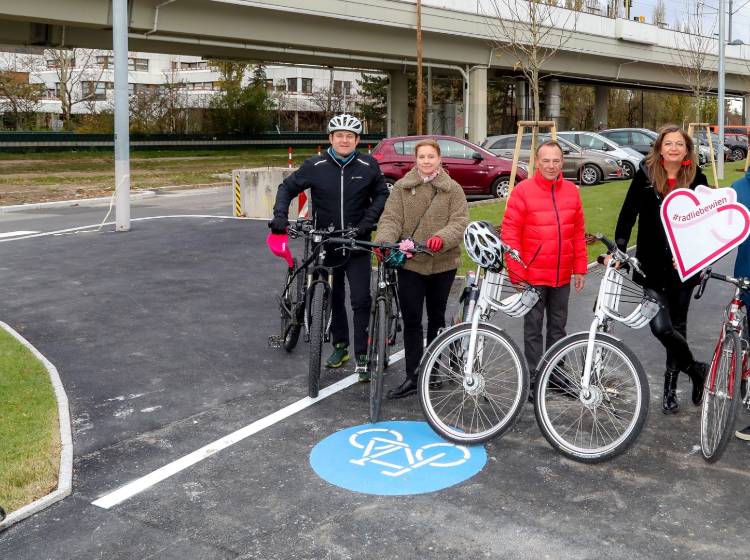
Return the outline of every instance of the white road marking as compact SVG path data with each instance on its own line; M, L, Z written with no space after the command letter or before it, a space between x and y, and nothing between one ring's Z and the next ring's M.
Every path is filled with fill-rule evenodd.
M40 233L37 231L26 231L20 230L22 231L16 231L10 232L0 233L0 238L8 238L12 237L25 236Z
M108 509L125 501L164 480L238 442L265 429L352 385L357 383L358 377L355 373L320 391L316 400L306 397L209 444L146 475L133 481L118 489L95 500L92 504L104 509ZM405 351L401 350L391 357L390 364L402 359Z
M10 239L3 239L0 243L11 241L34 238L38 237L51 236L66 234L73 232L97 232L101 227L115 225L115 222L106 222L106 223L75 227L59 230L39 233L37 232L26 232L23 236ZM184 215L169 215L134 218L129 221L134 222L168 218L170 219L179 218L211 218L237 220L247 220L247 218L230 216L194 214L186 214ZM104 232L111 233L111 229Z

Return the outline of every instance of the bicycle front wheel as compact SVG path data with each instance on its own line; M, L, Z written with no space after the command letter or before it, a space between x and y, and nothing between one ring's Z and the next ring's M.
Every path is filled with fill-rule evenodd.
M324 311L325 301L325 286L321 281L313 284L312 289L310 319L309 329L310 335L310 345L308 379L308 396L315 399L318 395L320 382L322 345L324 337L325 325L325 315Z
M717 346L705 383L701 415L701 448L704 459L709 462L715 462L721 457L730 439L734 425L734 421L740 402L740 391L742 372L741 356L739 338L736 332L730 330L725 333L723 338Z
M635 441L645 422L648 410L649 390L647 380L641 364L633 352L618 339L602 333L597 333L594 341L589 392L583 391L581 386L589 334L582 332L565 337L550 348L540 362L535 398L535 414L541 431L552 447L571 459L586 463L595 463L613 458L622 453Z
M281 315L281 331L283 348L289 353L296 347L302 327L301 321L304 308L302 303L303 293L303 285L304 279L302 274L297 272L296 260L294 266L289 272L287 278L287 283L289 282L289 278L293 276L292 284L288 287L286 297L284 302L286 309L282 308Z
M370 406L369 411L371 423L376 423L380 418L380 414L384 381L384 371L386 359L386 330L387 318L385 301L379 298L376 302L376 307L373 313L373 319L370 334L370 338L368 362L368 366L370 374Z
M498 436L509 430L519 415L528 396L529 380L527 366L518 348L511 338L496 326L480 322L477 332L475 357L468 356L472 326L466 322L445 329L427 348L421 362L418 387L421 406L427 422L442 437L453 442L463 444L477 444ZM466 377L465 370L470 359L472 364L472 374Z

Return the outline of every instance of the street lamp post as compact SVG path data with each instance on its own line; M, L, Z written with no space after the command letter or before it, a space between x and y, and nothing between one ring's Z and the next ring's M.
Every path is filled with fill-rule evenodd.
M726 45L725 18L725 0L719 0L718 7L719 28L718 79L718 104L717 111L719 146L719 153L717 155L717 175L719 180L724 180L724 135L725 103L725 49Z

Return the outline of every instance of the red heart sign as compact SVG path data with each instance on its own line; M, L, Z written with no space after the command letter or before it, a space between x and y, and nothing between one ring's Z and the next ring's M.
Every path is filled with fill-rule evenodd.
M680 277L683 281L726 254L743 242L750 234L750 213L746 207L736 202L736 191L730 188L713 189L699 185L694 191L687 189L676 189L665 198L661 207L661 217Z

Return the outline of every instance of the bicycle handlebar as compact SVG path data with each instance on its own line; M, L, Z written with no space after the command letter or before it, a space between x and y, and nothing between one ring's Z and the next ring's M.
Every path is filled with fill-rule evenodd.
M616 244L604 235L600 233L598 233L593 236L602 242L607 248L612 259L617 262L624 264L626 269L631 265L635 271L645 277L645 273L641 269L638 259L621 250ZM600 255L597 259L598 264L604 264L603 260Z
M364 248L369 247L375 249L380 249L399 250L399 244L380 242L373 242L362 240L358 240L354 238L328 238L327 241L333 243L338 243L343 245L347 245L353 248L355 247ZM426 246L426 245L415 243L413 248L408 250L408 252L430 254L434 254Z
M712 272L712 267L709 267L701 272L701 279L698 291L694 297L696 300L701 298L705 290L708 280L711 278L723 281L734 285L739 289L743 291L750 291L750 278L744 277L736 277Z

